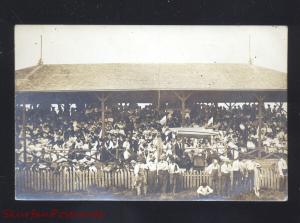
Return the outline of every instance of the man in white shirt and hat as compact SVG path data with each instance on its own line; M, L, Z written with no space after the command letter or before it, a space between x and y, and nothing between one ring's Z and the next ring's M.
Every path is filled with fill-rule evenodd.
M262 176L261 171L261 165L259 163L255 162L253 163L255 163L254 170L254 177L253 190L256 196L259 197L260 197L260 188L261 174Z
M169 165L167 161L166 162L166 157L163 153L163 156L162 154L158 163L157 162L158 179L158 187L160 188L160 192L164 194L167 192L168 181L169 177Z
M256 164L253 160L248 159L245 163L247 171L248 176L247 179L247 184L248 190L252 191L254 187L254 171Z
M148 169L148 192L151 193L155 193L157 188L157 165L155 161L155 158L153 154L149 154L149 156L148 160L146 164Z
M147 195L147 177L146 173L147 165L144 164L141 159L138 159L136 163L135 164L134 168L135 184L134 182L135 187L137 190L137 195L140 196L143 194L143 195Z
M221 194L225 196L229 196L230 188L230 174L232 170L232 168L230 164L230 161L227 157L226 159L225 157L224 162L221 166Z
M282 158L281 157L277 163L277 167L280 179L279 177L279 190L282 191L286 190L287 186L287 164L286 160L285 160Z
M238 190L240 189L241 183L240 185L241 181L240 166L240 162L239 158L235 158L233 162L232 163L233 180L233 186L232 184L234 192L239 192Z
M211 183L213 190L213 192L214 190L217 194L219 190L219 184L220 170L220 166L217 159L214 159L212 163L205 169L205 173L206 172L210 175L211 179Z
M169 167L169 171L170 187L170 191L174 194L176 193L177 189L178 180L180 169L177 163L175 163L173 158L170 158Z

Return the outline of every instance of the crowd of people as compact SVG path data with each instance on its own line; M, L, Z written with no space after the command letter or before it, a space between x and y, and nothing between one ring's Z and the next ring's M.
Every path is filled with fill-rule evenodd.
M142 108L138 104L114 105L105 115L105 129L102 128L101 113L98 106L78 104L74 106L68 104L53 106L45 104L27 106L24 116L22 105L16 105L16 141L17 167L22 168L30 164L30 168L39 169L52 169L58 171L65 168L73 168L77 170L88 169L94 171L101 169L108 170L124 168L133 169L135 176L135 185L138 194L150 192L177 192L178 176L183 171L195 169L205 170L212 175L211 190L228 195L230 188L229 184L230 180L229 173L233 172L233 186L241 188L240 184L252 189L255 184L254 171L259 170L259 164L243 156L246 152L256 149L258 145L258 111L257 104L246 104L229 107L224 105L195 103L189 105L189 109L183 113L175 109L162 109L158 111L153 105L148 105ZM283 151L287 146L287 116L283 108L276 105L272 108L266 105L263 112L262 143L267 151ZM213 142L208 138L179 138L172 129L176 127L201 127L214 129L220 133ZM26 140L26 162L24 162L24 144ZM144 179L146 170L148 178ZM283 164L281 169L287 169ZM202 185L204 189L208 185Z

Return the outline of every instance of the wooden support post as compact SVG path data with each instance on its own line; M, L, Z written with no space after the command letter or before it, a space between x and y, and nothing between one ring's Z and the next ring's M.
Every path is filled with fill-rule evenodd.
M102 133L101 137L104 138L105 134L105 100L102 99L101 102L101 111L102 109L101 114L102 128Z
M182 116L182 120L184 120L185 112L185 101L186 103L185 99L181 99L181 110Z
M102 131L101 138L104 138L105 136L105 114L106 110L105 107L105 103L109 97L109 95L106 95L105 97L105 93L102 93L100 98L97 94L96 96L101 103L101 113Z
M22 125L23 135L23 139L24 147L23 145L24 151L24 162L26 165L27 161L27 149L26 134L26 107L24 102L23 107L23 118L22 123L23 121Z
M161 110L160 109L160 103L161 97L160 90L158 90L158 94L157 103L157 111Z
M258 126L259 124L258 129L258 147L259 151L258 153L258 157L261 158L262 144L262 133L261 131L262 127L263 111L264 101L263 103L264 98L263 97L259 97L257 98L258 102Z
M186 100L193 94L191 93L190 93L186 95L183 93L182 95L178 94L180 93L174 92L177 97L181 102L181 106L182 122L182 126L184 126L185 122L185 108Z

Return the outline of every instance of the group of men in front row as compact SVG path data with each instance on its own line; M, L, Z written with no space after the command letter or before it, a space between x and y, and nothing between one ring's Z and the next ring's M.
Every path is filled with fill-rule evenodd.
M209 175L210 179L208 183L203 183L197 190L198 195L205 196L214 193L227 197L233 194L239 194L252 191L259 197L261 173L261 165L254 160L246 159L242 160L238 158L232 161L227 158L220 163L217 159L214 159L212 163L205 168L205 173ZM156 163L154 157L145 163L141 160L133 161L135 181L134 186L136 189L138 197L143 194L146 195L148 192L153 193L157 192L163 194L170 192L174 194L178 191L178 187L180 179L180 173L184 173L185 169L180 169L174 160L170 159L166 160L163 156ZM285 190L287 185L287 165L285 160L281 158L276 164L276 168L280 178L280 190Z
M177 163L175 163L173 159L166 160L164 156L160 156L162 157L156 163L154 157L150 159L147 163L143 163L141 159L137 159L137 161L131 161L134 166L134 171L135 181L134 185L137 191L137 196L144 194L145 196L148 192L153 193L158 192L164 194L168 192L176 193L178 184L179 175L184 169L180 169Z

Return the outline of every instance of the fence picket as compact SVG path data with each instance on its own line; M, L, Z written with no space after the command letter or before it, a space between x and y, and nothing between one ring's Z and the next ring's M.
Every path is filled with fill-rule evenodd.
M120 169L117 173L117 182L116 187L119 188L121 187L121 183L120 176L121 174Z
M276 190L279 190L280 185L278 184L280 184L279 177L279 176L276 172Z
M108 172L108 183L109 189L112 185L112 172L110 172L112 171Z
M268 188L272 189L270 188L272 188L271 175L270 169L267 170L268 174Z
M121 170L120 180L121 182L121 187L124 188L124 174L125 174L124 170ZM148 180L148 175L147 178Z
M103 182L102 178L103 180L103 175L104 175L102 170L100 171L99 172L99 185L102 189L104 187Z
M264 187L267 188L268 188L267 177L268 179L267 173L266 169L265 171L264 169Z
M39 190L44 191L45 191L45 186L44 188L45 182L45 175L44 171L46 170L42 170L41 173L41 189Z
M128 177L127 174L128 176L128 171L126 170L124 170L124 185L125 189L128 189Z
M29 184L28 187L32 189L31 190L35 192L36 191L37 183L36 172L34 171L30 172L32 171L28 171L29 174L31 179L30 178L30 182L27 183ZM32 188L31 186L32 184Z
M84 191L87 190L88 184L88 176L87 171L84 171L84 188L83 189Z
M113 187L117 187L118 181L118 172L112 172L113 179L112 180L112 185Z
M25 180L26 189L28 189L30 191L34 191L34 181L33 176L34 172L32 171L26 170L26 175L25 173L26 179L25 178L26 182Z
M36 192L38 187L38 184L37 171L33 171L32 178L33 176L32 180L33 178L33 182L32 182L34 187L34 191Z
M26 169L24 172L24 189L27 190L28 190L28 188L27 183L30 177L29 175L28 177L28 172Z
M189 178L190 180L190 173L188 170L186 177L186 182L187 180L186 185L186 189L189 189L190 185Z

